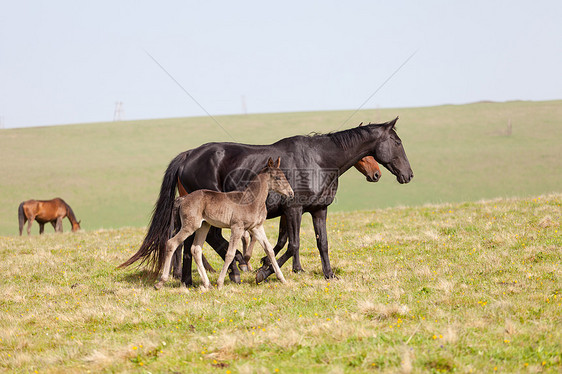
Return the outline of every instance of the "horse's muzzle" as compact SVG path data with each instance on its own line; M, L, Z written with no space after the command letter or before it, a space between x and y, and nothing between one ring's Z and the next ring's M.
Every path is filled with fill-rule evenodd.
M397 179L400 184L404 184L408 183L412 180L414 175L412 171L410 170L411 171L407 174L402 174L397 177Z
M368 175L366 176L366 180L369 182L378 182L381 176L381 173L377 172L376 172L372 175Z

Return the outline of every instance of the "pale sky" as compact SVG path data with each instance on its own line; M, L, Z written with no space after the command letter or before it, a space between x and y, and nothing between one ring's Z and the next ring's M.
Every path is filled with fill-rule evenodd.
M105 121L113 120L116 101L123 102L122 118L127 120L195 116L244 113L244 104L248 113L357 109L371 96L363 108L408 107L466 103L475 101L540 100L562 99L562 1L286 1L282 2L242 1L19 1L2 0L0 4L0 125L5 128ZM149 54L190 94L185 93L152 58Z

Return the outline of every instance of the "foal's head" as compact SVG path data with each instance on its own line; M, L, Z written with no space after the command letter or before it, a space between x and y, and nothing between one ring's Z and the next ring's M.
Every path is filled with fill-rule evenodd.
M280 156L277 161L274 163L270 157L267 164L267 166L261 171L269 176L268 181L268 187L269 191L274 191L278 193L286 196L293 197L294 193L282 170L279 168L280 164Z

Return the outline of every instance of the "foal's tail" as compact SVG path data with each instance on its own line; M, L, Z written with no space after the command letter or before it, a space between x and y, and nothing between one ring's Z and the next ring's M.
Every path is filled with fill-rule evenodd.
M130 258L119 266L119 268L126 267L141 259L139 266L144 263L157 275L163 266L165 255L165 251L166 243L169 237L176 191L175 191L179 171L189 152L183 152L174 158L170 163L164 175L159 196L154 208L152 218L145 238L139 250Z
M26 202L23 202L19 205L18 209L18 213L19 229L19 233L21 237L23 229L26 219L26 217L24 211L24 203Z

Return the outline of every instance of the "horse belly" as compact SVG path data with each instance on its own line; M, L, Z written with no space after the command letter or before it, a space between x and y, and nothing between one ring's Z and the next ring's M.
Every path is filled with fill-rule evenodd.
M209 204L205 208L202 215L203 219L211 225L215 227L222 228L229 228L231 227L233 211L229 209L226 209L220 205Z
M231 228L230 223L226 223L222 220L212 219L214 218L212 218L207 217L203 219L212 226L220 228Z

